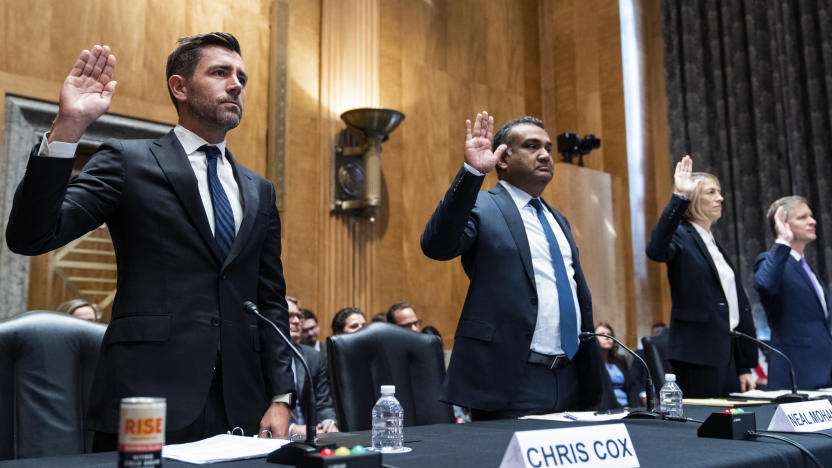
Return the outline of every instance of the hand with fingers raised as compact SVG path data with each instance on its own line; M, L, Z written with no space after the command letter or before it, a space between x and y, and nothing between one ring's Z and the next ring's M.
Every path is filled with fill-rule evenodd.
M465 162L473 168L482 173L488 173L495 167L500 158L507 148L505 144L500 145L496 150L492 152L494 120L485 110L477 114L472 128L471 120L466 120Z
M112 79L115 67L116 57L112 54L109 46L102 46L96 45L90 50L83 50L71 71L62 85L59 100L59 110L50 130L49 141L76 142L80 139L87 127L96 120L108 110L116 87L117 82Z

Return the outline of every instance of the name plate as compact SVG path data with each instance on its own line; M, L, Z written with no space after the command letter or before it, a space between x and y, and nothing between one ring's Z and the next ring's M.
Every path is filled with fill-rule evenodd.
M640 467L636 452L625 425L615 424L515 432L504 455L500 467L505 468L523 467L528 468L541 468L566 466L631 467Z
M823 399L819 400L812 400L801 402L779 404L769 425L768 430L791 432L811 432L821 430L832 429L832 405L829 400Z

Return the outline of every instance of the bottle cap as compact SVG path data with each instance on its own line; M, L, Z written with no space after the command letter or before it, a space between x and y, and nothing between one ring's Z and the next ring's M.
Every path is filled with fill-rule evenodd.
M666 373L665 376L665 381L669 381L674 382L676 381L676 377L675 374L670 373Z
M382 385L381 388L381 394L384 395L391 395L395 394L395 385Z

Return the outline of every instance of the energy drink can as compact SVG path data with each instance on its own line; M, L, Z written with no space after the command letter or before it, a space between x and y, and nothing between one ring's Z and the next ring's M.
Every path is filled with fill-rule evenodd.
M165 439L166 400L162 398L142 397L122 398L120 409L118 444L119 457L118 464L119 468L135 468L162 467L162 450Z

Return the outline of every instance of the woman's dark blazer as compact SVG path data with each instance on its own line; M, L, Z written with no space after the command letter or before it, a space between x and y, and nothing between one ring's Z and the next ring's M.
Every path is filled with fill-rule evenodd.
M674 194L653 229L646 251L647 256L654 261L666 263L672 298L668 359L706 366L726 366L733 350L738 371L757 367L757 346L747 341L734 341L729 331L729 313L727 301L720 282L717 270L707 247L694 227L682 218L691 202ZM755 332L749 303L738 274L736 283L740 320L736 330L754 336ZM724 251L720 249L727 263L736 271Z

